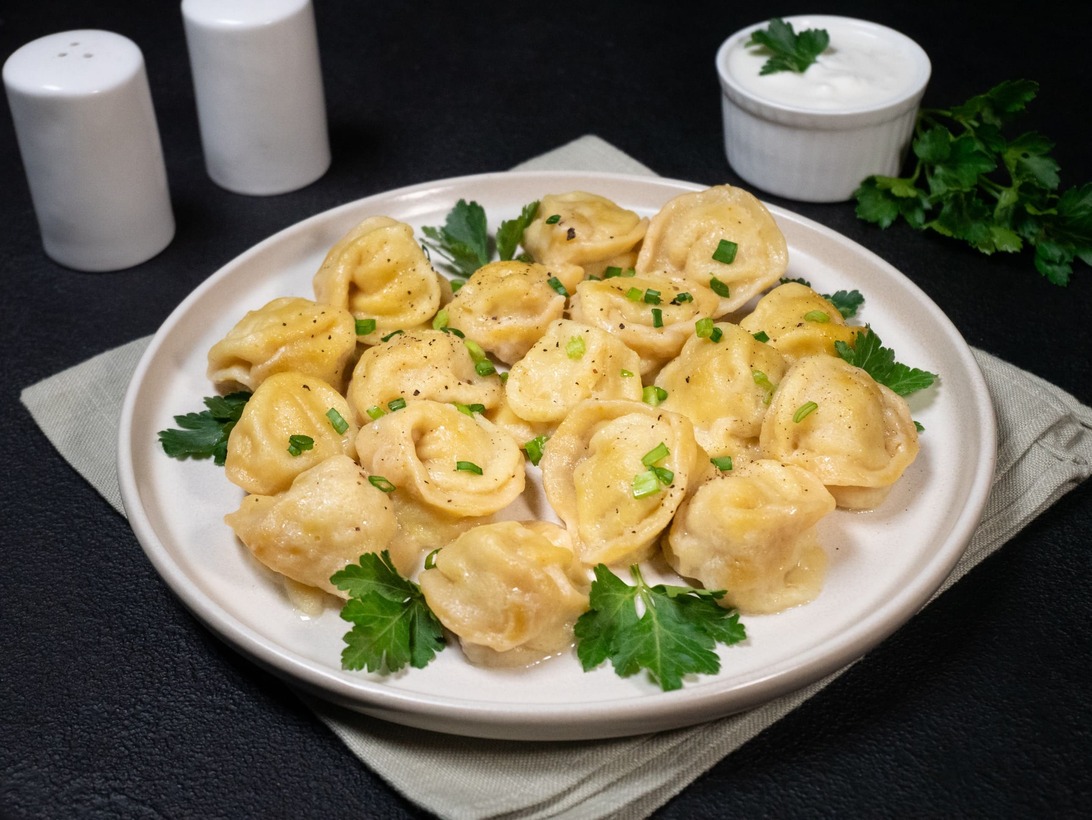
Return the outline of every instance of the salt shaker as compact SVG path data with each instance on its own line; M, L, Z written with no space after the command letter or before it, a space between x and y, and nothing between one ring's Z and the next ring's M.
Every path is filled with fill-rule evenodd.
M331 161L315 19L310 0L182 0L181 9L195 92L198 120L207 171L215 183L232 192L254 195L272 195L298 189L323 176Z
M75 30L46 35L19 48L4 62L3 80L45 253L61 265L80 271L113 271L135 266L158 254L173 240L175 225L157 122L141 51L129 38L103 30Z

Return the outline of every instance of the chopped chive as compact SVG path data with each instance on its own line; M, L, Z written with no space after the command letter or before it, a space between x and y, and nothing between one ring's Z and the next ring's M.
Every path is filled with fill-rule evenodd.
M628 278L635 277L636 273L635 268L631 267L623 269L620 275L623 277Z
M733 462L731 456L721 456L717 457L710 458L711 463L719 470L723 472L729 471L733 469Z
M370 484L377 489L385 493L391 493L396 489L395 485L387 479L381 476L376 475L372 475L367 478Z
M762 343L768 342L770 337L768 335L765 331L760 331L752 335L756 340Z
M546 224L551 224L549 225L557 224L561 219L561 214L553 214L545 219Z
M388 409L392 412L402 409L406 406L406 399L402 397L399 397L388 402Z
M674 478L674 473L669 469L658 466L653 466L649 468L657 478L659 482L665 486L669 486Z
M636 475L633 481L632 488L632 494L634 498L639 499L651 496L661 491L661 483L657 475L650 469Z
M680 292L671 300L671 304L680 305L684 303L693 302L693 297L691 293L687 292Z
M486 355L484 349L476 342L469 339L465 339L464 344L473 360L477 362L486 359Z
M475 463L468 461L460 461L462 460L456 462L456 470L459 471L469 472L478 475L483 475L483 469Z
M644 302L650 304L661 304L661 292L653 289L646 289L643 296Z
M528 441L524 444L524 449L528 457L532 464L537 466L544 452L545 445L549 437L545 435L540 435Z
M709 286L717 295L723 298L728 298L730 295L730 290L728 285L717 278L714 275L710 280Z
M622 369L619 374L624 378L630 378L635 375L633 372L626 369Z
M404 330L398 329L380 338L382 342L386 342L396 336L404 333Z
M663 317L663 312L661 308L652 308L651 312L653 321L651 325L655 328L661 328L664 326Z
M695 323L695 332L697 337L702 338L710 338L715 327L713 319L706 317L699 320Z
M738 244L729 240L721 239L712 256L713 260L726 264L731 264L735 259L738 249Z
M794 423L799 423L818 409L818 404L813 401L808 401L799 407L795 412L793 416Z
M471 416L476 413L484 413L486 408L483 404L477 403L471 404L455 403L455 407L462 413L466 415Z
M660 442L656 447L646 453L641 459L642 463L645 467L652 467L658 461L666 457L671 453L664 442Z
M306 435L299 434L289 436L289 441L287 449L292 456L299 456L304 451L313 449L314 445L314 439Z
M495 366L489 360L476 361L474 366L477 374L484 377L487 376L494 375L496 372Z
M586 346L584 338L578 335L570 338L566 344L566 355L573 360L579 360L584 354L586 350Z
M643 291L635 287L630 287L625 293L625 297L631 301L637 302L642 300L643 296Z
M548 283L552 289L560 295L567 298L570 295L562 282L555 276L551 276L548 280Z
M373 420L378 419L387 413L378 405L374 405L366 409L366 414Z
M657 406L667 399L668 395L667 391L659 386L650 385L643 388L642 395L642 401L651 406Z
M366 319L355 319L355 329L356 335L363 336L369 335L375 331L377 326L376 319L372 318Z
M619 266L609 266L605 268L603 275L603 279L607 279L619 277L622 275L622 268Z
M349 428L349 424L341 414L334 408L329 408L325 414L334 430L340 435L345 433Z
M816 323L826 323L830 321L830 317L828 313L820 310L813 310L806 313L804 316L805 321Z
M776 387L770 380L766 374L761 371L755 370L752 373L752 377L755 384L763 388L766 392L764 403L768 404L772 394Z

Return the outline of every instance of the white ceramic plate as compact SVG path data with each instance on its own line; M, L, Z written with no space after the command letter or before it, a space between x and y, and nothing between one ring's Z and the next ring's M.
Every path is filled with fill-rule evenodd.
M791 212L770 208L787 237L791 253L789 276L804 277L822 292L857 288L867 299L858 322L871 324L903 362L941 374L937 386L909 397L914 417L924 425L921 454L878 512L834 512L821 526L831 561L825 588L814 603L775 615L746 617L747 642L722 650L722 673L689 679L681 690L664 693L642 676L620 679L609 666L584 674L574 655L556 658L525 671L473 668L452 645L427 668L383 676L340 669L341 640L347 626L334 607L314 618L303 617L287 600L276 578L255 563L221 519L243 496L211 462L170 460L158 446L157 431L174 425L173 416L198 409L212 389L205 375L207 350L245 313L282 294L312 297L311 278L330 246L365 216L382 214L417 225L440 225L458 198L475 199L485 207L492 228L544 194L587 189L649 216L674 195L703 186L655 178L580 173L524 172L465 177L410 187L359 200L305 220L260 243L211 276L182 303L158 331L139 364L124 403L119 442L119 481L129 520L149 559L174 592L212 631L258 663L312 694L389 721L450 733L510 739L581 739L628 735L680 727L728 715L806 685L858 658L913 615L941 584L965 548L981 514L992 477L996 450L994 416L980 371L958 330L916 286L878 257L836 233Z

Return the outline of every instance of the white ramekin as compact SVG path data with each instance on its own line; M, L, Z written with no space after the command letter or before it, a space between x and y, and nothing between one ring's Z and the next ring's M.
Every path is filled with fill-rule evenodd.
M747 88L731 73L729 56L767 23L752 25L733 34L719 48L715 59L721 87L725 151L730 166L746 183L769 193L797 201L834 202L849 200L864 179L871 175L897 175L912 137L917 112L931 73L931 63L925 51L909 37L884 26L852 18L822 15L804 15L784 18L798 33L809 28L827 29L831 34L831 49L838 47L837 31L850 29L899 49L910 61L913 68L904 86L881 101L865 104L847 104L834 107L776 101L753 90L762 83L749 82Z

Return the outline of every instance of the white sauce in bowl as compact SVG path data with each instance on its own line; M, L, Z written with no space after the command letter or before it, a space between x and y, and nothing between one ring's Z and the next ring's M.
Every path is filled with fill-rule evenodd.
M929 61L919 46L907 37L891 29L859 20L831 16L785 17L797 34L807 29L825 29L830 36L829 46L805 72L781 71L761 76L760 70L771 54L765 47L746 45L752 31L764 29L768 23L752 27L736 39L722 56L722 68L728 81L750 96L776 104L802 109L825 111L848 111L873 108L895 102L920 89L929 71Z

